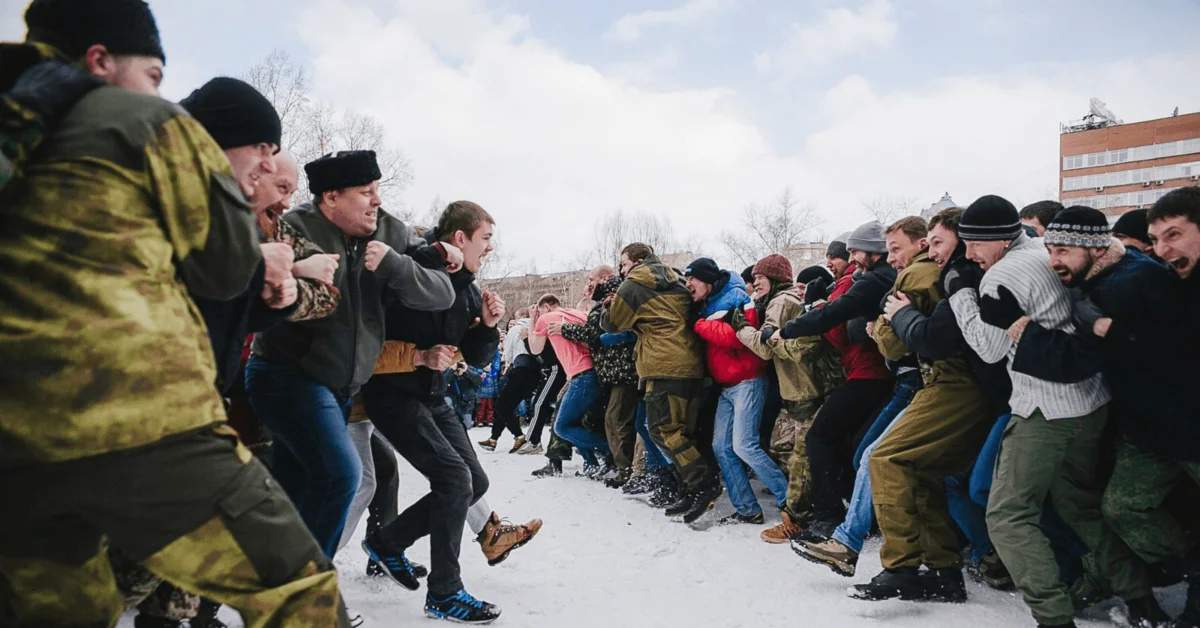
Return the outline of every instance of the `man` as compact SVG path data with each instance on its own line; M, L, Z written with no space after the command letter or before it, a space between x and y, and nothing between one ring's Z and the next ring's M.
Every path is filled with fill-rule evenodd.
M1021 223L1036 233L1036 237L1042 237L1047 227L1051 222L1056 214L1063 209L1062 205L1056 201L1047 200L1037 202L1024 207L1019 214Z
M498 617L501 609L471 597L462 584L459 562L460 545L469 507L481 500L490 485L462 422L445 400L446 385L442 373L447 365L446 353L458 354L468 364L478 368L489 363L500 342L496 325L505 313L503 301L494 292L482 292L474 281L485 257L492 251L493 219L480 205L469 201L455 201L446 207L435 230L425 234L431 241L462 252L462 265L450 274L456 297L448 310L433 312L423 311L401 301L387 309L387 340L409 344L416 371L375 375L363 389L363 401L370 419L401 456L429 480L430 492L362 542L370 558L381 565L396 582L413 591L420 585L404 552L423 537L430 536L431 560L425 611L429 617L472 623L489 623ZM436 247L424 247L415 252L422 265L438 266L443 263Z
M686 284L694 302L700 304L699 318L694 325L695 332L705 341L707 366L719 390L714 429L713 450L735 511L721 523L763 524L764 516L745 469L749 468L764 484L782 511L787 495L788 479L762 448L759 430L765 394L765 361L742 344L729 321L741 312L751 328L760 326L758 313L739 276L723 270L710 258L698 258L685 269Z
M1109 235L1107 219L1101 211L1085 207L1070 207L1060 213L1046 231L1045 242L1052 267L1066 286L1081 289L1088 299L1076 314L1084 326L1074 334L1050 330L1030 321L1020 334L1013 369L1051 381L1074 381L1102 373L1112 392L1111 412L1120 432L1116 467L1104 495L1103 509L1107 522L1146 563L1164 563L1185 574L1200 571L1200 560L1184 527L1163 508L1166 497L1184 475L1200 482L1200 430L1196 429L1197 407L1188 390L1196 375L1191 357L1181 352L1163 353L1154 349L1186 340L1188 321L1181 288L1170 271L1134 249L1127 250ZM1174 198L1162 205L1169 211ZM1176 211L1187 207L1181 202Z
M692 523L707 511L721 494L720 483L697 448L694 439L697 420L706 387L701 342L689 325L691 297L681 278L657 257L649 246L643 243L633 243L623 248L620 260L622 273L626 278L610 301L602 319L603 327L609 332L632 330L637 333L636 353L638 374L644 391L648 426L655 443L669 458L676 472L682 495L666 509L673 516L682 515L685 522Z
M1112 226L1112 235L1128 249L1132 248L1148 255L1152 255L1153 246L1148 233L1147 210L1143 209L1135 209L1122 214Z
M502 359L508 365L503 385L495 402L494 417L490 439L478 443L483 448L490 451L495 450L499 438L506 428L512 433L515 441L509 453L521 452L528 442L521 431L520 422L516 413L517 408L521 402L530 398L541 379L541 368L537 358L529 354L520 332L529 329L529 308L520 308L514 315L513 326L508 332L503 343Z
M0 243L0 353L21 358L0 364L0 492L18 517L0 517L0 579L6 583L0 614L10 626L112 625L123 609L101 542L105 537L159 577L239 610L248 625L346 626L334 571L280 489L224 423L225 413L215 383L217 372L202 320L188 295L227 300L245 290L262 258L244 190L251 181L246 160L236 170L199 123L173 104L121 86L154 93L164 57L153 17L145 2L129 0L37 0L26 10L29 50L77 64L113 84L92 89L66 110L32 159L22 191L5 203Z
M944 478L968 468L987 438L997 413L972 377L966 357L960 352L936 359L918 353L924 385L870 457L872 495L884 540L880 555L884 571L867 584L855 586L851 596L868 600L899 598L963 603L966 598L959 541L945 501ZM911 306L929 317L942 297L939 264L924 251L913 257L899 277L894 293L904 294ZM894 360L911 351L892 329L889 319L882 317L874 331L884 357ZM894 248L894 240L924 233L926 229L914 229L913 221L900 221L889 232L889 249ZM919 572L921 566L928 568L924 575Z
M641 402L637 386L638 382L633 344L604 344L600 341L604 333L600 324L603 311L603 301L618 290L622 280L611 266L603 265L596 268L590 273L586 290L594 304L589 311L585 324L549 323L548 328L552 334L557 327L566 340L586 344L590 347L600 384L609 391L605 417L605 429L618 475L605 482L611 488L621 488L631 477L637 434L635 427L635 419Z
M961 219L959 234L967 243L967 256L978 262L985 273L978 291L962 289L949 299L965 339L984 361L995 362L1008 358L1013 391L1010 403L1013 416L1004 435L989 500L987 520L992 541L1040 626L1073 626L1074 607L1066 586L1061 582L1049 544L1039 526L1044 502L1048 497L1063 518L1092 550L1100 569L1130 608L1132 623L1162 615L1151 595L1144 565L1102 521L1099 491L1092 487L1101 436L1106 423L1109 394L1098 374L1073 384L1054 383L1015 371L1012 362L1017 346L1012 335L1021 329L1023 317L1048 329L1073 332L1071 296L1050 266L1045 247L1022 233L1018 212L1008 201L996 196L984 196L972 203ZM1023 314L1010 321L1014 304Z
M564 396L559 404L554 426L554 433L578 449L584 460L583 474L589 477L605 475L612 471L611 453L606 439L584 427L582 421L589 407L600 397L602 392L592 359L590 348L586 343L569 341L561 332L563 324L581 324L587 321L586 315L579 311L562 307L557 297L549 294L541 296L532 313L532 332L529 339L530 353L540 354L548 342L552 345L567 379ZM597 453L604 459L603 468L596 458Z
M825 305L787 323L772 338L773 343L799 337L824 335L833 332L842 337L826 336L842 350L847 382L830 395L817 414L807 437L806 444L813 481L813 521L819 524L812 533L827 537L844 515L843 499L851 494L852 449L857 445L853 437L887 400L892 391L892 377L885 367L877 349L865 333L866 323L880 315L884 298L895 282L896 270L886 262L888 254L882 226L877 222L869 222L855 229L847 239L851 261L864 270L860 278L841 281Z
M380 210L378 183L381 176L373 151L344 151L322 157L304 166L315 202L304 203L284 216L282 220L339 262L332 283L343 297L333 314L316 322L286 322L255 336L245 384L255 412L275 437L273 473L290 496L326 554L333 557L362 474L362 464L346 426L353 395L371 375L384 342L384 297L419 310L440 311L453 304L454 292L445 268L424 268L409 257L426 244L404 224ZM448 243L433 250L455 270L461 263L461 252Z

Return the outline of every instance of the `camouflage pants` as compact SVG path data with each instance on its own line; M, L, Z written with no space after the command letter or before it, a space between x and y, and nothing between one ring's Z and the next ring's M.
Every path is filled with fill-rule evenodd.
M697 447L695 434L701 406L704 402L707 382L701 379L647 379L645 383L645 401L649 431L658 446L669 459L688 490L696 490L715 477L708 460L703 457Z
M222 426L170 437L153 445L76 460L0 472L0 493L9 512L21 512L21 517L0 517L0 623L7 627L46 626L113 626L125 607L106 553L105 537L156 576L238 610L248 628L349 626L331 563L324 556L287 497L264 468L237 440L232 429Z
M786 458L786 471L788 478L788 485L786 501L784 509L792 520L804 526L811 521L813 513L811 490L812 480L807 453L806 441L808 432L812 425L818 406L815 402L795 403L788 402L785 406L776 422L776 432L783 426L790 424L794 427L794 439L790 453Z
M1196 540L1165 507L1168 495L1185 476L1200 485L1200 462L1180 462L1166 459L1137 447L1123 439L1118 443L1116 467L1104 495L1102 506L1105 519L1123 540L1147 563L1157 563L1182 557L1195 546Z

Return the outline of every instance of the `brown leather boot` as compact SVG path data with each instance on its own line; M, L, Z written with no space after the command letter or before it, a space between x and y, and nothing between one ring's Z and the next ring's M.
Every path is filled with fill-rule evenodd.
M803 531L803 527L793 521L787 512L782 512L782 522L779 524L760 533L760 538L765 542L773 544L784 544L790 541L792 537L798 535Z
M513 550L522 546L531 540L541 528L543 522L539 519L534 519L524 524L516 525L502 521L494 511L477 538L483 552L490 566L494 566L504 561Z

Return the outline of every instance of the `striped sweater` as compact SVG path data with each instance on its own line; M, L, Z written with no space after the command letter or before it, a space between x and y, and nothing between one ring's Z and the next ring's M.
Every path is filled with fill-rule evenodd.
M1049 420L1084 416L1100 408L1110 400L1110 394L1099 375L1075 384L1056 383L1035 378L1012 370L1011 362L1017 346L1006 330L984 323L979 316L978 295L972 290L960 290L949 300L965 339L984 361L994 364L1009 357L1009 373L1014 387L1010 404L1014 415L1029 417L1038 409ZM978 294L996 297L998 287L1003 286L1011 291L1028 317L1046 328L1073 332L1072 313L1072 297L1057 275L1049 266L1048 254L1041 239L1032 239L1022 234L1010 246L1002 258L983 276Z

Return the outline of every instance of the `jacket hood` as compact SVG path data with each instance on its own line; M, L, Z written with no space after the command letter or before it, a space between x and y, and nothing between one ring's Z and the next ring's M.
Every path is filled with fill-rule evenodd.
M629 272L627 279L658 292L664 292L674 287L682 284L680 277L675 271L662 262L657 256L652 254L637 265Z
M714 285L715 294L708 297L704 302L701 314L705 317L719 311L738 308L752 301L751 297L745 291L745 283L740 276L729 271L723 271L724 275L723 284L719 289Z

